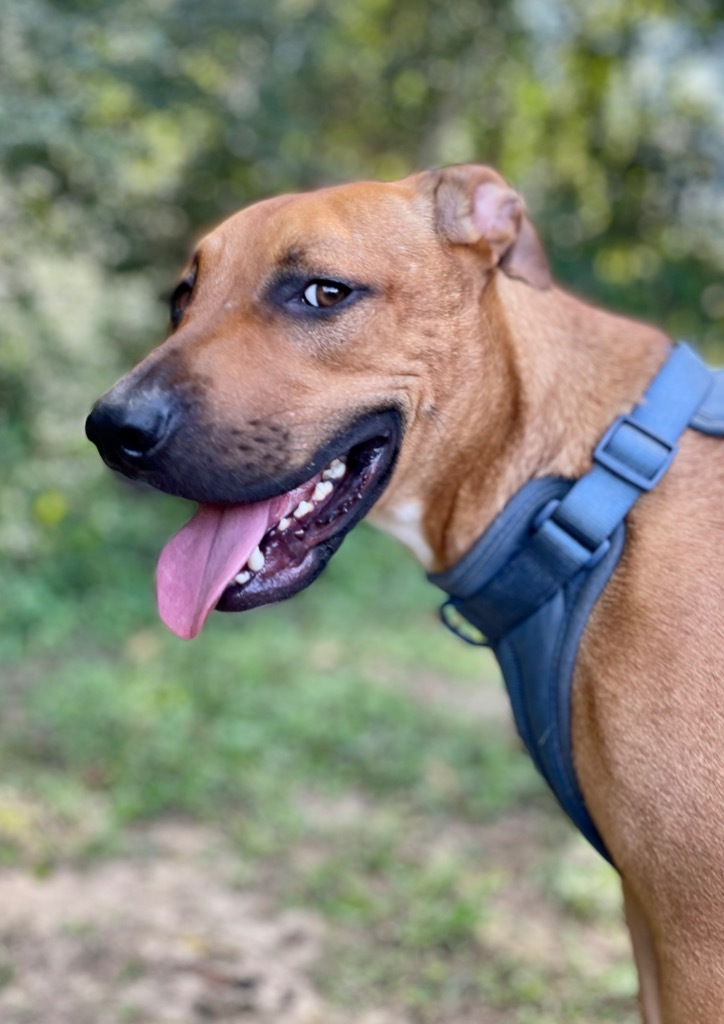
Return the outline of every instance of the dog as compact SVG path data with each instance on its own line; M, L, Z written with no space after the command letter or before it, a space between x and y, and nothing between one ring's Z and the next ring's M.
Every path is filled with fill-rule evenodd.
M365 182L269 199L236 213L202 240L171 301L171 336L97 402L85 428L109 466L164 491L200 502L198 514L165 546L157 576L160 616L178 635L194 637L213 608L237 612L288 597L313 582L345 535L363 516L402 541L430 574L444 574L461 560L521 489L540 479L578 480L592 469L592 452L614 419L635 407L670 356L671 340L659 329L593 307L554 285L545 253L519 195L491 167L464 165L421 173L394 183ZM724 446L715 438L687 428L664 477L627 513L625 546L586 624L575 660L571 715L572 759L587 811L622 879L625 911L640 980L640 1006L646 1024L719 1024L724 1017L724 676Z

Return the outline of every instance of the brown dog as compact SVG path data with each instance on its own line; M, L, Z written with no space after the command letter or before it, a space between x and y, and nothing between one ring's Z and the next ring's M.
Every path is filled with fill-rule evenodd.
M167 546L159 565L159 601L163 617L180 635L194 636L212 607L239 610L288 596L312 581L345 534L364 514L405 543L428 571L455 564L524 482L550 474L576 478L590 467L592 448L616 415L632 408L665 359L670 341L658 330L593 308L553 286L544 253L519 198L494 171L477 165L419 174L393 184L363 183L268 200L233 216L201 242L191 268L173 296L173 335L96 404L87 429L110 466L203 504L195 519ZM573 739L577 772L588 808L623 878L626 910L640 976L643 1014L648 1024L719 1024L724 1017L724 734L721 686L724 679L724 572L724 444L687 430L670 472L629 514L626 552L590 618L577 662L573 707Z

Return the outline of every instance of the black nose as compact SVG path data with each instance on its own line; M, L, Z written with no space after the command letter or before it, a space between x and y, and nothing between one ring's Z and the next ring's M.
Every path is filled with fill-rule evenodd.
M149 465L155 453L159 451L170 434L172 423L172 404L167 395L160 392L146 394L135 392L124 400L114 399L111 393L99 399L86 421L86 435L97 447L104 461L113 468L132 471Z

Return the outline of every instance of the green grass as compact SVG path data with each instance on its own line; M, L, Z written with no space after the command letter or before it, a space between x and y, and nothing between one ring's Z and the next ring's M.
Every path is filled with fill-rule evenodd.
M508 805L531 786L530 768L506 737L432 709L376 677L404 678L413 690L417 673L442 675L454 685L472 686L495 672L489 659L459 643L436 624L436 595L412 560L381 536L365 527L352 535L320 581L293 601L243 616L212 616L202 636L191 644L177 640L158 622L152 596L153 557L184 506L159 500L157 510L144 498L136 509L132 494L103 482L128 517L114 511L106 536L86 535L72 522L64 531L64 544L32 573L16 568L13 589L15 629L6 634L7 678L0 699L0 709L13 728L0 731L0 751L6 779L50 766L90 789L107 794L120 820L173 811L202 813L214 807L265 805L271 789L283 803L290 786L312 782L329 787L355 786L377 795L403 795L416 806L430 808L444 803L448 811L474 817ZM33 655L12 660L11 644L23 636ZM133 551L132 536L143 536L140 525L147 526L146 543Z
M567 854L571 836L514 737L498 716L466 714L466 695L500 686L491 657L452 638L437 622L438 595L406 553L366 526L354 532L314 587L287 603L242 616L213 615L200 638L186 644L158 623L152 593L153 563L162 543L187 512L181 503L135 493L104 479L94 497L92 521L85 522L81 500L45 530L41 559L10 565L4 600L10 626L0 643L5 666L0 706L0 862L46 872L59 861L123 852L129 827L145 819L180 814L224 830L237 850L240 881L284 906L309 906L329 922L329 950L317 979L327 997L341 1005L390 1005L422 1022L450 1019L483 1006L506 1022L630 1020L632 977L626 948L589 963L581 955L583 929L618 929L618 896L613 874L590 854ZM560 923L560 951L555 966L517 937L517 890L523 882L530 888L533 917L547 914ZM543 822L525 855L495 848L495 826L512 814ZM422 699L431 681L437 693L454 690L456 702Z

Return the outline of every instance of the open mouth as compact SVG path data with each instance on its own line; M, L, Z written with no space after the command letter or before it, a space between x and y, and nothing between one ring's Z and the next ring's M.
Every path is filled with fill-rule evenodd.
M159 612L167 627L187 640L198 634L211 610L240 611L288 598L310 584L317 577L351 528L360 520L379 497L391 476L400 443L400 422L397 412L370 415L368 437L333 455L334 445L324 448L331 455L320 470L298 486L271 499L249 504L201 505L194 518L164 547L157 568L157 591Z

